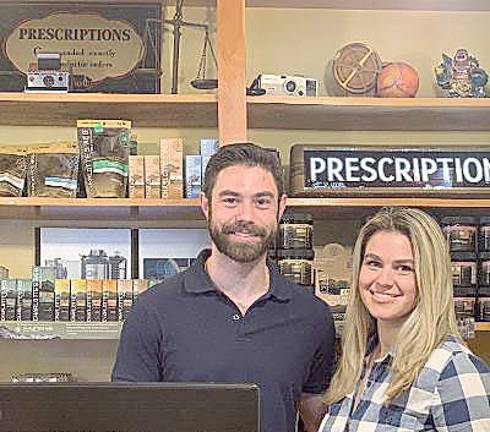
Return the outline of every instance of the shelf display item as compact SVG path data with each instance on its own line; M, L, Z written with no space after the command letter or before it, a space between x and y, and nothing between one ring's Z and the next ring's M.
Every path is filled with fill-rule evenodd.
M304 286L314 286L314 277L313 266L314 252L311 250L296 250L292 249L290 250L277 250L277 256L278 264L281 274L296 284Z
M76 198L78 187L79 159L79 149L77 143L53 143L32 146L28 148L29 156L29 161L27 181L28 189L28 197Z
M446 217L441 220L443 227L442 229L448 243L451 252L461 251L474 252L476 244L477 220L474 217Z
M420 146L405 148L397 146L342 146L314 144L294 144L290 150L289 197L363 196L371 198L375 196L465 196L469 193L488 194L490 190L490 151L484 146L463 146L457 149L452 146L442 146L434 148Z
M338 85L349 94L357 95L372 94L375 92L378 74L382 68L382 62L378 54L370 47L362 43L351 43L341 48L336 54L332 65L334 78Z
M398 98L415 97L419 87L419 77L418 73L414 67L404 62L395 62L384 65L377 78L377 96L382 97Z
M184 172L183 140L180 138L166 138L160 140L160 161L161 191L161 198L166 199L182 199L184 195L183 170Z
M435 71L436 83L443 89L445 97L477 98L486 97L484 86L488 83L488 73L480 66L477 58L469 54L468 50L461 48L456 51L454 58L442 53L442 62L435 67Z
M490 298L480 298L479 301L479 317L480 321L486 322L490 322Z
M479 236L479 250L482 251L486 251L490 252L490 218L488 217L481 217L480 219Z
M123 120L78 120L77 125L77 133L81 156L82 170L84 181L85 191L88 198L126 198L128 178L129 151L131 132L131 122Z
M26 147L6 146L0 146L0 197L20 197L22 195L26 181L28 166L28 159Z
M15 383L67 383L74 382L73 374L66 372L60 372L58 373L31 373L13 374L11 380Z
M278 228L278 234L276 247L279 249L311 249L313 244L313 218L311 214L303 213L286 213L282 218Z
M298 75L291 76L287 75L261 74L256 78L252 87L264 90L266 95L275 95L307 97L313 97L317 96L318 88L318 83L316 79L312 78L308 78Z

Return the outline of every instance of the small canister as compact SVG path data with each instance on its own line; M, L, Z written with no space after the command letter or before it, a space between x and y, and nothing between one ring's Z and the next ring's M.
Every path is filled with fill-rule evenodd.
M443 226L442 230L447 240L451 252L456 251L464 251L471 252L475 251L476 242L477 222L476 218L470 217L444 217L441 222Z
M490 252L490 217L483 217L480 219L479 236L479 247L480 251L485 251Z
M477 267L474 255L472 253L471 256L453 256L453 259L451 263L452 271L452 275L453 283L454 287L472 287L476 286L477 274ZM463 254L466 255L471 255L469 254Z
M490 322L490 298L479 298L479 317L480 321Z
M303 213L291 213L284 215L279 226L278 230L277 249L299 249L303 250L312 248L313 242L313 219L311 214Z
M313 270L313 266L314 252L311 250L277 250L278 265L281 273L288 279L300 285L306 286L310 286L314 285Z
M490 287L490 252L482 252L479 254L480 260L480 267L479 276L480 288L485 287Z

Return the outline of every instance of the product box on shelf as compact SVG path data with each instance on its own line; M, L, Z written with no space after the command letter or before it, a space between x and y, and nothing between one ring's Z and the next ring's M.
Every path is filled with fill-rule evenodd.
M117 283L118 305L118 320L121 321L125 320L129 311L131 310L133 303L133 291L132 280L125 279L127 280L118 280Z
M103 280L102 302L101 321L105 322L118 321L117 296L117 280Z
M7 320L15 320L16 318L17 287L17 279L2 279L0 282L0 296L1 302L0 315L0 319L4 321Z
M87 281L84 279L71 279L71 294L70 317L70 321L86 321L87 295Z
M218 139L212 138L208 139L200 139L201 169L203 181L204 181L205 171L210 158L217 152L219 147L219 143Z
M87 321L101 322L102 302L102 297L103 281L99 279L94 279L90 280L87 280Z
M199 198L202 187L202 180L201 163L202 157L199 155L185 155L185 198Z
M71 304L70 280L66 279L55 279L55 300L54 321L70 321L70 302Z
M33 306L32 317L33 321L54 321L54 306L56 269L52 267L38 266L34 266L32 274Z
M179 138L167 138L160 141L160 162L161 194L161 198L168 199L183 199L183 140Z
M17 279L17 306L16 317L18 321L32 321L32 279Z
M152 199L157 199L161 197L160 158L160 156L156 155L148 155L144 157L144 162L145 184L145 198Z
M137 156L129 155L129 198L145 198L145 181L144 160L144 156Z
M134 279L133 282L133 303L134 303L140 294L141 294L149 288L149 281L145 279Z

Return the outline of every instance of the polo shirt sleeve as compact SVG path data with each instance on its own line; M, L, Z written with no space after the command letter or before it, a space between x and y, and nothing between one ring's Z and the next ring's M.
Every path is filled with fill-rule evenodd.
M156 318L146 306L141 298L134 306L124 323L121 335L116 360L112 372L111 380L114 382L118 381L135 382L157 382L162 380L161 373L162 369L160 351L161 340L162 340L160 327Z
M436 430L448 432L461 432L465 431L480 432L490 432L490 369L481 359L471 353L463 352L457 352L451 359L445 367L440 376L436 391L437 402L432 408L432 414Z
M302 391L305 393L317 394L324 393L327 389L330 381L335 355L335 329L331 313L327 305L323 304L324 307L321 320L316 329L315 333L318 339L318 347L311 362L307 379L304 384Z

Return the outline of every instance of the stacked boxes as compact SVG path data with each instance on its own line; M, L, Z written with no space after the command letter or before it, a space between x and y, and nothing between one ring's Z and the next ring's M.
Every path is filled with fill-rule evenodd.
M29 279L6 279L0 280L0 317L2 321L32 321L33 297L32 292L36 289L38 300L37 321L62 321L93 322L122 321L126 318L138 296L149 287L149 281L144 279L130 280L121 279L117 280L54 279L54 290L46 289L46 284L51 285L51 273L44 268L37 268L34 282ZM51 299L49 305L46 299Z

